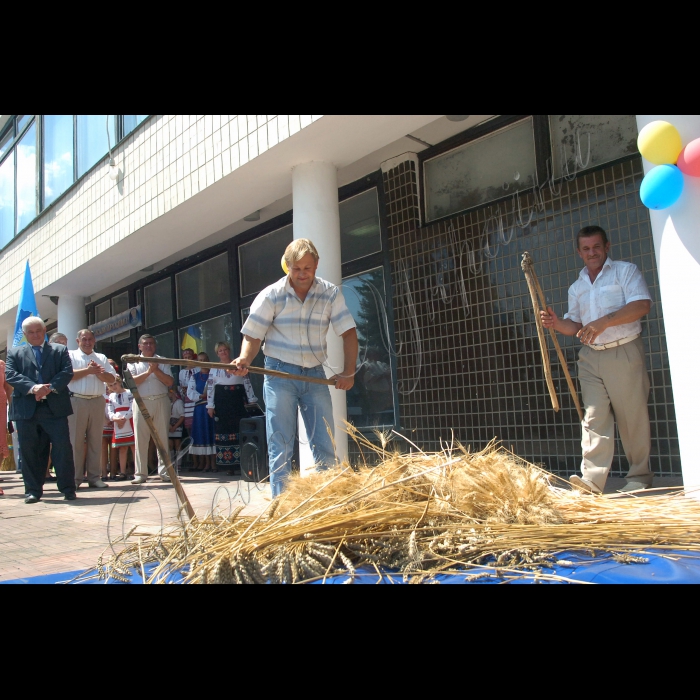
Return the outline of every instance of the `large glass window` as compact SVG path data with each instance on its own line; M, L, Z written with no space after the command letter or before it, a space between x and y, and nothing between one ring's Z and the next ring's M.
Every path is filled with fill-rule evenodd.
M128 310L129 308L129 296L128 292L124 292L113 297L111 301L112 305L112 315L115 316ZM113 337L113 342L117 342L128 339L130 336L130 331L128 330Z
M123 118L124 130L124 134L128 134L133 130L144 120L149 116L147 115L124 115Z
M549 119L555 179L564 176L573 176L575 172L597 166L625 156L637 153L637 143L638 131L635 115L551 115Z
M108 319L111 315L110 306L110 301L108 300L99 304L94 307L95 315L95 322L101 322Z
M531 188L535 183L536 167L532 119L529 118L425 162L424 167L427 219L432 220L489 202L520 190Z
M74 149L73 128L74 120L72 115L45 115L43 119L44 129L44 150L43 161L44 183L44 206L48 206L74 182Z
M231 347L231 355L232 359L239 355L241 338L240 333L234 342L233 336L231 314L226 314L215 318L185 327L179 329L179 346L180 352L188 347L196 353L204 352L208 354L210 361L215 362L219 361L215 351L215 345L219 342L227 342Z
M80 177L109 152L109 144L116 144L116 117L112 115L77 115L77 176Z
M176 358L173 340L174 334L171 330L167 332L154 336L156 343L156 354L165 358ZM179 369L175 366L171 366L173 371L179 371Z
M34 122L25 133L16 148L17 208L16 214L17 222L17 232L29 224L37 216L36 177L36 123Z
M284 273L281 267L281 259L286 248L293 241L293 226L289 225L260 237L239 247L239 260L241 295L243 297L257 293L282 277Z
M347 408L349 421L359 428L367 428L394 425L395 421L391 358L386 316L386 299L383 268L379 267L343 280L342 288L346 303L356 322L360 349L358 355L357 372L353 388L347 392Z
M344 201L339 204L341 242L341 255L342 263L346 263L381 251L381 240L377 194L376 189L372 189Z
M15 154L13 150L0 165L0 250L11 241L14 235L15 226L14 205L14 196L15 192L14 181L15 173L14 168L15 162Z
M176 275L177 308L178 318L211 308L220 304L228 302L230 298L230 290L228 264L228 254L224 253L214 258L186 270Z
M165 279L144 288L145 308L145 324L147 328L151 328L172 321L172 304L171 281L169 277Z

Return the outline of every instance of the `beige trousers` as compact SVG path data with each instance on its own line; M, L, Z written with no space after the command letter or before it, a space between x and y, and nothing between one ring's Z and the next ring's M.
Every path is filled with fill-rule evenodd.
M148 477L148 450L151 434L148 425L135 399L133 405L133 418L135 438L135 476ZM144 403L164 447L168 450L168 436L170 424L171 402L166 393L153 400L144 399ZM158 453L158 472L159 476L167 475L167 470L159 451Z
M583 477L603 490L614 455L614 427L615 421L630 468L625 478L632 481L651 484L653 477L649 464L651 446L649 414L647 405L650 386L647 371L642 337L618 347L597 352L585 346L579 351L578 374L585 411L582 427L582 457L581 469Z
M101 479L101 459L103 426L105 422L105 400L103 396L92 399L85 399L72 396L71 401L73 412L68 418L69 428L75 467L75 481L77 487L85 480L84 470L87 474L87 482L92 484Z

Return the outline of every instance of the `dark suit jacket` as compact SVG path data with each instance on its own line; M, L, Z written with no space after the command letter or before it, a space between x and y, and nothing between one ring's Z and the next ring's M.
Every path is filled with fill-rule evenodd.
M73 369L67 347L60 344L45 342L42 348L42 361L41 368L37 365L35 354L29 344L9 349L6 360L6 380L14 389L10 406L9 420L31 419L34 415L38 403L34 395L30 393L33 386L37 384L50 384L58 393L49 393L46 400L54 416L63 418L73 413L67 386L73 375Z

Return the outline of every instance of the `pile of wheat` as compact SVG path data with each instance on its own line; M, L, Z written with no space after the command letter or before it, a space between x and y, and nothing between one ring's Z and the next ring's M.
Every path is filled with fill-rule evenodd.
M227 518L195 518L180 532L140 540L98 567L101 576L119 578L148 562L159 562L149 581L166 581L174 571L180 572L187 583L306 583L344 573L357 578L359 567L367 567L381 575L391 572L410 582L430 581L436 574L493 565L518 575L553 567L564 550L612 551L629 561L649 547L700 551L700 502L682 493L637 496L594 496L570 490L554 476L493 443L478 453L456 444L437 453L391 451L385 434L379 449L348 426L349 433L361 448L380 451L379 465L342 466L305 477L292 477L286 490L259 517L240 516L240 509Z

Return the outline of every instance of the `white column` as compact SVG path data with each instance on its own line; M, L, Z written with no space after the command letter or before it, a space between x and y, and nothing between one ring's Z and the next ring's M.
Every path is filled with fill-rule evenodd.
M658 268L660 291L679 438L683 479L685 488L700 486L700 431L698 427L697 398L700 394L700 373L697 368L697 353L700 346L700 325L694 321L697 315L697 301L694 294L700 275L700 179L684 175L684 188L680 200L665 210L650 210L650 218ZM636 115L639 130L652 121L661 120L669 122L678 129L684 146L694 139L700 138L700 115ZM643 159L645 173L656 166Z
M58 301L57 322L57 331L66 335L68 342L68 348L72 350L78 348L76 339L78 331L86 328L86 321L85 306L83 297L65 295L60 295Z
M337 174L336 168L331 162L308 162L293 167L293 239L306 238L313 242L319 253L318 277L340 286L342 282ZM343 428L347 415L346 392L331 388L335 429L336 455L341 461L347 457L348 436ZM327 337L328 355L325 369L327 378L343 370L343 341L330 329ZM302 470L307 469L314 461L300 419L300 461Z

